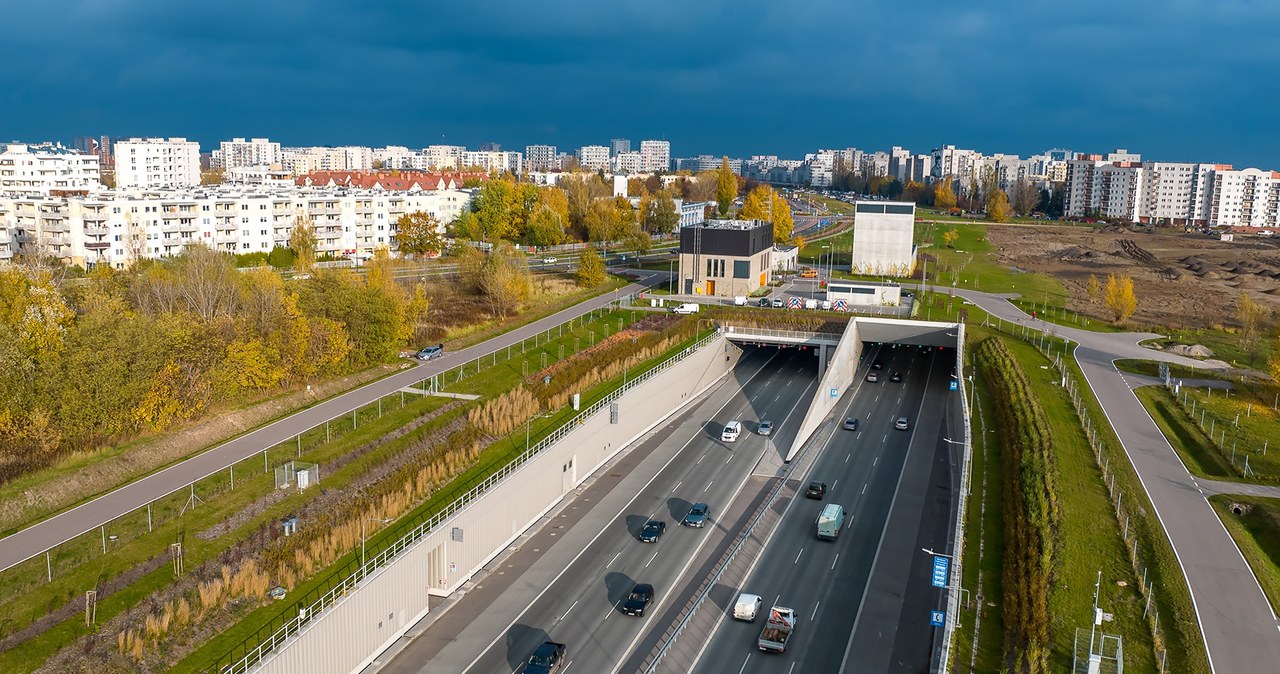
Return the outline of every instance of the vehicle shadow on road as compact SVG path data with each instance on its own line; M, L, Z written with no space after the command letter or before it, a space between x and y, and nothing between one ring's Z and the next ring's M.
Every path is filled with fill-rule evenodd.
M635 587L636 581L626 574L619 572L608 572L605 576L604 580L607 598L611 606L617 606Z
M676 497L672 497L667 500L668 511L672 520L678 523L682 521L692 507L692 503L684 499Z
M507 649L507 662L513 671L522 667L527 661L531 653L543 642L550 640L549 635L542 629L517 623L512 625L507 631L505 642Z
M626 515L626 523L627 529L632 538L639 540L642 529L649 518L644 516L636 515Z

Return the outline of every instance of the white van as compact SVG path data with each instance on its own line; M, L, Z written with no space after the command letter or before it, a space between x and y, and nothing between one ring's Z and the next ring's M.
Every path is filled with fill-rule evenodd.
M806 299L804 305L806 309L817 309L818 305L817 300L813 299Z
M760 607L762 603L762 598L758 595L744 592L740 594L733 608L732 617L736 620L754 622L759 612Z
M672 308L672 312L678 314L691 314L699 312L699 305L695 303L684 303Z
M722 442L735 442L739 435L741 430L741 422L734 420L726 423L721 436Z
M734 301L735 306L746 306L747 302L747 296L735 296Z

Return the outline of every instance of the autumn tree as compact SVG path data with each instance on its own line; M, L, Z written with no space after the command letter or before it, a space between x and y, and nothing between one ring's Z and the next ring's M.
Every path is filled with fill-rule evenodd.
M935 207L945 212L955 208L957 204L957 198L952 186L952 180L950 176L946 176L934 184L933 189L933 202Z
M315 267L318 242L311 219L301 216L297 216L290 234L289 245L295 256L295 269L301 272L310 273Z
M680 221L680 214L676 208L674 199L668 191L659 191L649 197L642 212L641 227L644 231L651 234L666 235L675 231Z
M1011 209L1007 195L1001 190L997 188L993 190L987 198L986 207L987 216L994 222L1006 222L1010 219Z
M560 214L545 204L538 204L531 218L525 237L526 242L535 246L544 247L558 245L565 241L565 223Z
M1129 276L1118 277L1114 274L1110 274L1106 285L1104 302L1111 314L1114 323L1118 325L1124 324L1136 311L1137 301L1132 280Z
M583 250L580 256L576 273L577 284L581 287L587 288L599 286L606 281L607 277L604 263L599 253L594 246L587 245Z
M947 230L942 233L942 238L945 246L949 248L954 248L955 244L959 237L958 231L954 228Z
M415 211L401 216L397 222L396 238L400 254L406 257L430 257L438 255L443 249L445 243L440 222L433 214L421 211Z
M1101 292L1101 285L1096 275L1091 274L1087 282L1086 289L1087 294L1090 300L1097 300Z
M1247 292L1241 291L1238 297L1237 306L1237 318L1241 327L1240 331L1243 344L1253 363L1257 355L1255 348L1262 330L1263 324L1266 314L1264 307L1250 297Z
M1273 353L1269 360L1268 369L1270 375L1274 382L1280 385L1280 336L1277 336L1273 349Z
M789 204L783 196L775 192L771 197L772 205L771 211L774 236L774 242L780 242L792 240L794 228L794 218Z
M229 255L214 250L202 244L195 244L187 247L174 263L175 292L187 311L205 321L210 321L220 318L229 318L235 313L239 300L239 278Z
M519 250L507 243L502 243L494 246L480 270L479 286L489 305L491 313L500 318L504 318L510 313L520 311L528 301L532 294L533 288L526 257Z
M1012 202L1014 212L1019 216L1026 217L1039 205L1041 198L1040 192L1032 181L1024 177L1019 179L1014 186Z
M910 201L921 205L925 205L924 201L929 194L929 192L923 183L913 180L908 180L904 185L902 190L901 197L904 201Z
M715 191L715 198L719 212L722 216L727 215L738 193L737 177L730 167L727 156L723 156L720 169L716 172Z

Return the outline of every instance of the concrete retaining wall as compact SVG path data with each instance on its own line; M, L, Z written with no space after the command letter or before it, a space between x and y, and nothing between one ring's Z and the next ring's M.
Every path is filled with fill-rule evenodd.
M855 319L849 321L839 342L833 349L823 348L821 361L825 369L822 373L819 385L810 404L793 443L787 454L787 461L791 460L809 437L821 424L834 408L840 398L853 383L862 352L862 340L859 335L859 321Z
M616 402L616 418L607 405L446 522L393 561L377 570L365 583L322 616L311 621L299 635L263 662L257 671L287 674L306 672L342 674L361 670L426 613L429 595L444 596L454 591L609 459L733 371L743 352L721 335L671 368L632 388Z

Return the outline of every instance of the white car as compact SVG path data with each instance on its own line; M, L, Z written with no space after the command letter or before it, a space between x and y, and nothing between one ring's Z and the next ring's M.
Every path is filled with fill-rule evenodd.
M556 264L559 260L553 256L547 256L542 259L543 264Z
M735 420L727 422L722 431L721 440L724 442L734 442L738 438L741 431L741 423Z

